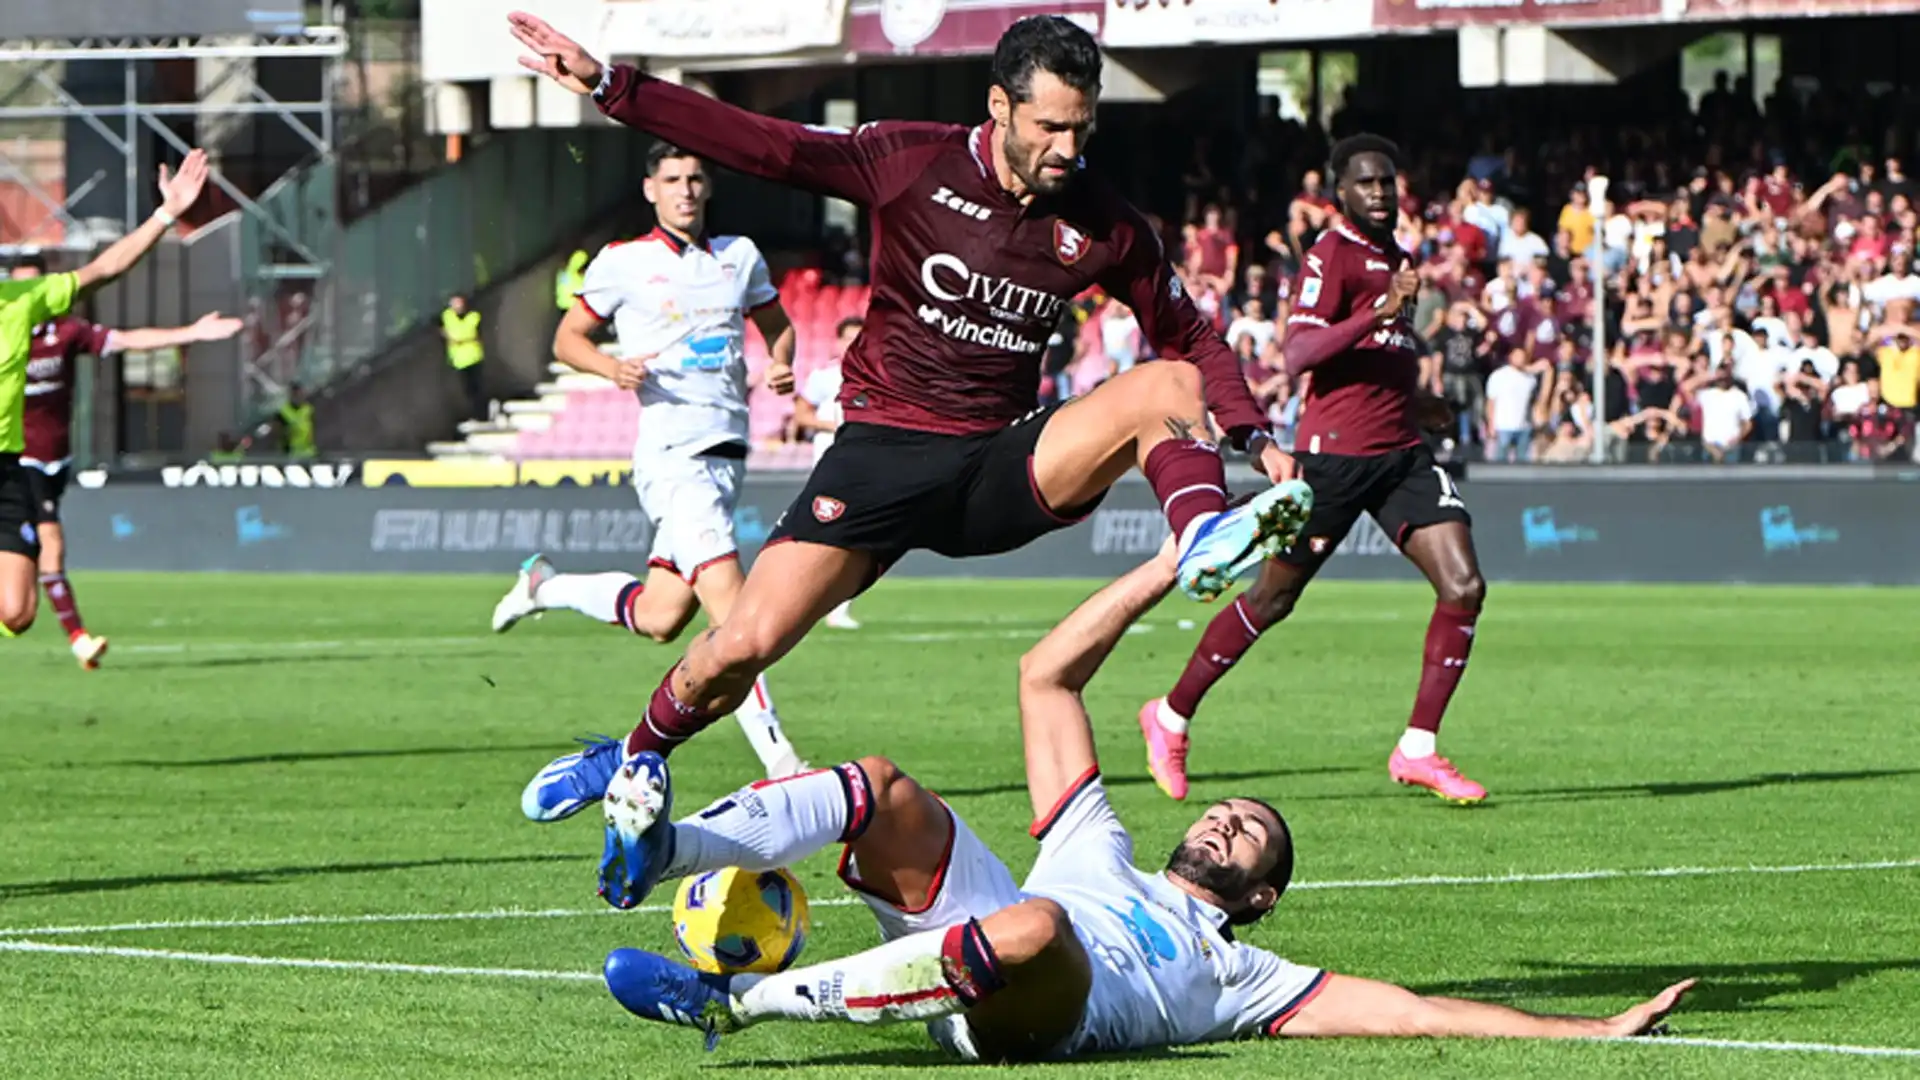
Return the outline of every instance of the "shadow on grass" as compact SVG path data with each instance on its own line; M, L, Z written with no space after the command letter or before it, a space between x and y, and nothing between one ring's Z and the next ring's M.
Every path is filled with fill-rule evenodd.
M456 857L380 862L346 863L205 871L201 872L15 883L0 883L0 900L121 891L178 884L218 884L251 885L291 882L309 878L438 868L475 867L548 862L582 862L582 856L550 854L487 857Z
M868 1067L924 1070L941 1068L964 1069L970 1075L977 1075L979 1066L961 1061L929 1045L926 1049L879 1048L800 1058L766 1058L735 1060L717 1064L712 1068L733 1070L748 1069L776 1071L797 1068L843 1067L847 1068ZM1221 1051L1197 1047L1159 1048L1130 1053L1075 1056L1071 1063L1087 1066L1109 1063L1164 1061L1201 1061L1229 1057Z
M190 650L186 654L154 659L141 658L118 663L111 668L112 672L143 673L163 669L183 669L190 670L344 664L359 664L376 660L392 660L394 655L365 652L307 652L254 655L193 656ZM272 647L264 644L263 649Z
M1495 788L1487 805L1493 806L1505 801L1577 802L1640 798L1665 798L1715 794L1780 787L1864 781L1920 775L1920 768L1788 773L1770 773L1713 780L1663 781L1613 785L1527 789ZM1307 794L1290 796L1288 801L1342 801L1405 798L1410 794L1406 789L1357 792Z
M1520 977L1428 983L1410 987L1420 994L1492 1000L1527 1000L1619 998L1622 1005L1650 997L1675 981L1696 977L1701 980L1674 1014L1676 1030L1684 1026L1685 1013L1738 1013L1762 1008L1771 999L1785 995L1834 991L1847 982L1885 972L1920 971L1920 958L1907 959L1774 961L1745 964L1603 965L1527 961L1523 966L1540 974Z
M1324 766L1292 769L1195 773L1188 776L1192 783L1219 782L1247 782L1305 776L1341 774L1363 771L1357 767L1345 766ZM945 798L996 795L1028 792L1027 784L1023 781L966 788L937 787L937 793ZM1153 783L1151 776L1144 774L1115 775L1103 774L1101 780L1109 788L1149 785Z
M100 763L101 767L188 768L237 766L261 764L289 764L348 760L546 752L552 755L556 745L552 741L540 744L504 746L449 746L382 749L355 749L324 751L291 751L219 758L178 760L125 760Z

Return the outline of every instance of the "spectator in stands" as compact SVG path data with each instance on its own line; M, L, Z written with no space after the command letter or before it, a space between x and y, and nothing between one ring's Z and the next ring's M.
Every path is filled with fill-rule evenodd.
M1257 358L1264 356L1275 339L1276 325L1268 315L1264 302L1259 299L1249 299L1244 305L1242 314L1233 321L1226 334L1227 344L1238 351L1240 341L1250 342L1253 356Z
M1540 396L1541 368L1531 360L1525 346L1516 346L1509 349L1506 363L1489 376L1485 392L1487 421L1486 442L1492 452L1489 460L1497 462L1526 462L1532 460L1532 444L1536 423L1536 398Z
M1531 229L1531 215L1525 208L1514 210L1500 242L1499 258L1513 262L1516 267L1532 270L1537 260L1543 262L1551 255L1551 249L1547 242Z
M441 316L441 336L445 344L448 365L458 374L467 402L467 413L469 419L486 419L490 411L489 402L484 390L483 365L485 353L480 330L481 317L479 312L470 310L465 295L454 294Z
M1703 449L1714 462L1740 461L1741 445L1753 430L1755 413L1753 403L1747 392L1736 380L1732 364L1720 364L1689 381L1689 390L1697 405L1700 417L1700 436Z
M1216 204L1208 204L1193 237L1193 242L1188 251L1188 273L1222 295L1230 292L1238 274L1240 250L1232 230L1225 224L1222 208Z
M828 362L810 373L794 399L794 429L798 435L812 441L813 463L817 463L834 441L835 434L844 421L844 413L839 401L843 380L842 361L864 328L864 321L857 316L841 319L836 328L834 345ZM823 621L830 628L852 630L860 628L848 600L835 607Z

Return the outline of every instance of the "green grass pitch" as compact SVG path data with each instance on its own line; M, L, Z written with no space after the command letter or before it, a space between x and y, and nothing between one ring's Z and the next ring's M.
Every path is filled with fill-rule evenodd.
M116 643L105 670L76 671L52 620L1 649L0 1076L631 1077L923 1073L946 1067L918 1029L770 1026L731 1036L709 1057L694 1033L632 1021L592 977L612 946L673 947L663 915L611 913L591 892L600 839L593 815L545 828L519 818L521 784L576 733L623 733L676 652L558 613L495 639L484 624L504 579L81 576L77 592L93 626ZM1149 615L1089 690L1112 796L1147 859L1158 859L1206 800L1243 791L1276 801L1291 818L1302 887L1250 939L1302 962L1545 1011L1611 1012L1685 974L1705 980L1672 1027L1693 1039L1920 1048L1920 871L1917 599L1903 590L1495 588L1442 748L1494 793L1489 806L1463 811L1391 785L1384 764L1411 701L1430 599L1421 588L1325 583L1218 688L1197 726L1192 807L1171 804L1147 781L1133 713L1174 678L1211 610L1174 599ZM1092 588L1092 582L887 582L859 604L862 632L819 631L771 675L789 731L815 764L885 753L946 797L1020 874L1031 860L1013 681L1019 653ZM1920 1059L1679 1045L1411 1042L1245 1043L1017 1071L1022 1076L1727 1076L1914 1075ZM729 722L675 757L683 812L755 776L752 754ZM864 911L840 904L829 852L796 867L816 902L813 958L864 947L874 939ZM1435 874L1481 881L1407 884Z

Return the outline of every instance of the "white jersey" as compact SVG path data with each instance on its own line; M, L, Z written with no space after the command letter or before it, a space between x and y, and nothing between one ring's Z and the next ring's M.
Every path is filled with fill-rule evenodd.
M1132 841L1108 803L1097 773L1090 773L1037 830L1043 848L1022 892L1056 901L1065 909L1093 964L1094 976L1083 1020L1064 1050L1070 1054L1117 1051L1228 1040L1253 1035L1273 1035L1320 990L1328 975L1321 969L1300 966L1232 938L1226 913L1193 897L1162 875L1134 867Z
M764 258L752 239L721 235L690 245L658 228L637 240L609 244L588 267L579 297L601 320L612 320L625 357L648 357L648 374L637 391L643 411L635 449L636 459L649 451L694 454L726 442L746 443L749 431L744 321L748 313L778 299Z
M817 369L810 374L801 389L801 396L811 404L822 421L838 425L844 421L844 411L838 400L844 379L841 365L836 363L828 367ZM816 464L835 440L835 432L814 432L811 440Z

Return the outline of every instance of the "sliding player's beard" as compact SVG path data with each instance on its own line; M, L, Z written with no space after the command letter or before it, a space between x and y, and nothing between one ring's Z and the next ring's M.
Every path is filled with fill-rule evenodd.
M1165 873L1178 877L1211 893L1232 908L1241 907L1260 882L1246 868L1215 862L1207 849L1189 840L1176 847L1168 859Z

